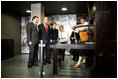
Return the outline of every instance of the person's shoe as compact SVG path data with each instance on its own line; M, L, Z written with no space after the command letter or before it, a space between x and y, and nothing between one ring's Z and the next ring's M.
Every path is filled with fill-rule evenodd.
M45 63L51 64L51 62L47 62Z
M35 61L33 64L33 66L39 66L38 61Z
M32 64L35 66L39 66L39 64Z
M32 68L32 65L30 64L28 64L28 68Z
M85 62L81 62L81 64L85 64Z
M75 65L74 68L77 68L81 66L82 65Z
M46 62L43 62L43 65L46 65Z

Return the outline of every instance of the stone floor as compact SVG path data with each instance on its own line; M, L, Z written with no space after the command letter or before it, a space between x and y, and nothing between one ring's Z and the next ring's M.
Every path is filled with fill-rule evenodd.
M6 60L1 61L1 77L4 78L40 78L39 71L40 73L40 66L38 67L34 67L34 66L31 68L27 68L28 54L20 54L14 57L15 58L10 58ZM65 55L65 60L66 61L62 62L62 67L59 72L58 75L53 75L53 64L50 64L44 65L44 71L45 73L44 78L88 78L90 77L89 72L90 70L84 66L86 65L84 63L80 68L76 68L72 67L76 64L77 61L73 61L72 58L72 56L68 55L66 57Z

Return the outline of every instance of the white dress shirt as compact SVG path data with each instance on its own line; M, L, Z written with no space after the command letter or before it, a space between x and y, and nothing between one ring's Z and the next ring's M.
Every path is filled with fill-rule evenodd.
M79 28L75 28L77 29L73 32L79 33L77 32L85 30L89 27L81 27ZM79 26L84 25L88 25L88 22L83 23L85 24L79 24Z
M63 31L59 31L59 32L58 36L60 40L58 41L63 42L67 42L68 40L67 36L67 32L65 30Z

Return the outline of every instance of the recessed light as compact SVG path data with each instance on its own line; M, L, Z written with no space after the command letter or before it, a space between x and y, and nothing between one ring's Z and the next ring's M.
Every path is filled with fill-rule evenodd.
M96 11L96 7L94 6L93 5L93 10Z
M26 10L27 13L31 13L31 11L30 10Z
M64 11L67 11L67 8L63 8L60 10Z

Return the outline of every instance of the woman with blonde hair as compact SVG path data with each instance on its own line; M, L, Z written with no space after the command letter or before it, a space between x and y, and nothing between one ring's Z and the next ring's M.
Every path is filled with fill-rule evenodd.
M68 40L67 37L67 33L64 29L64 27L65 26L61 25L59 27L59 32L58 36L60 44L66 44ZM62 61L64 61L65 55L65 49L60 49L59 52L61 53L62 57Z

